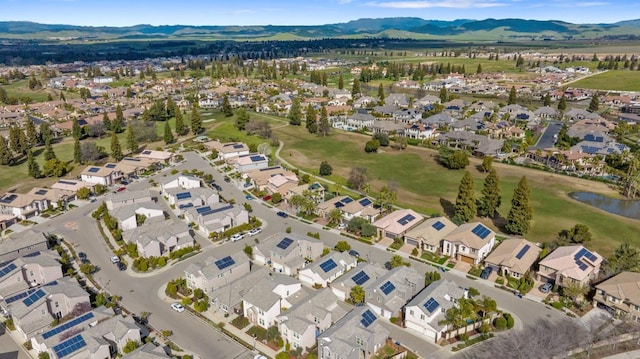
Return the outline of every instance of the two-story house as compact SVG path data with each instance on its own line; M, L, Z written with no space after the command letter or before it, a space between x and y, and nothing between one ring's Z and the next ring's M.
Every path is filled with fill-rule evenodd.
M322 242L310 237L293 233L279 233L266 240L254 245L253 258L256 264L268 266L274 271L288 275L294 275L301 269L305 267L307 260L316 261L322 254L324 246Z
M311 265L299 271L298 278L304 284L310 286L319 286L326 287L334 280L350 270L357 265L357 259L345 252L332 252Z
M195 242L189 231L189 227L185 223L171 220L148 225L146 224L128 231L123 232L123 239L128 243L135 243L139 255L146 258L153 257L168 256L172 252L184 248L193 246Z
M640 273L634 272L622 272L597 285L596 286L596 292L593 299L594 305L603 308L607 308L613 311L617 317L625 318L629 318L635 321L640 320Z
M130 190L114 193L107 195L105 202L107 207L110 211L116 208L128 205L145 203L152 202L154 198L149 190L145 190L131 191Z
M413 297L424 288L424 275L418 273L415 269L405 266L401 266L392 269L375 281L367 282L363 287L365 291L365 302L375 314L388 319L401 316L401 308Z
M434 217L426 220L407 232L404 237L406 243L414 246L422 251L435 252L440 249L443 238L457 228L455 224L445 217Z
M495 241L495 233L484 225L478 222L474 222L461 225L447 234L442 241L442 253L450 256L460 261L474 265L478 265L489 253L493 248Z
M62 269L57 253L48 251L36 252L32 254L6 262L0 268L0 298L5 298L17 292L48 283L52 282L63 277Z
M522 278L531 268L538 259L542 249L525 239L506 239L484 259L485 266L493 268L496 272L516 278Z
M295 278L285 275L277 273L271 273L266 279L259 282L247 291L242 298L243 315L253 324L266 329L277 324L276 320L277 316L281 314L283 308L290 308L308 295L302 290L302 284Z
M405 233L423 221L424 217L411 209L399 209L373 222L372 225L377 228L377 234L378 238L389 238L394 239L403 237Z
M340 300L345 301L350 298L351 291L356 286L364 287L369 284L378 281L378 279L387 274L387 270L376 264L372 264L365 262L360 262L353 270L332 282L330 287L332 291Z
M251 263L248 257L242 252L238 252L220 259L210 256L202 262L192 263L184 269L186 282L189 289L194 289L199 288L206 293L210 293L222 286L241 278L249 273L251 269Z
M569 285L589 285L592 279L597 278L603 259L598 253L590 251L583 246L579 245L563 246L557 248L543 259L539 263L537 275L538 280L545 282L552 283L562 287Z

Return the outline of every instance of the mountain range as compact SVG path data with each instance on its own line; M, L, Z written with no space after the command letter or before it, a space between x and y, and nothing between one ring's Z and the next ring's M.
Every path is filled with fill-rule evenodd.
M241 40L253 39L268 40L297 40L327 38L361 38L368 37L494 41L505 40L568 40L615 38L640 38L640 19L608 24L576 24L553 20L545 21L517 19L490 19L478 20L462 19L450 21L428 20L415 17L400 17L398 18L360 19L343 23L308 26L239 26L141 25L122 27L98 27L57 24L53 25L23 21L0 22L0 39L20 39L57 41L84 40L187 39L216 40L222 39Z

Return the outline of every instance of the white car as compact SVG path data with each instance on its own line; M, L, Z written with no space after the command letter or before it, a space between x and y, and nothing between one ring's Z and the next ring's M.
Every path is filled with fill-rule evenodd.
M340 223L337 227L338 230L343 230L348 226L344 223Z
M244 236L244 234L240 233L239 233L232 235L230 238L232 242L235 242L241 240Z
M117 256L112 256L110 259L113 264L118 263L120 262L120 258Z
M171 308L180 313L183 312L184 312L185 309L183 305L179 303L172 303L171 306Z
M248 234L249 236L253 236L259 234L261 232L261 228L256 228L249 230Z

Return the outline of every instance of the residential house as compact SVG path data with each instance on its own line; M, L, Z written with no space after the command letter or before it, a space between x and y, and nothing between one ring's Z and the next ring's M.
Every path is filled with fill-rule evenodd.
M442 239L442 253L463 262L474 265L478 265L489 253L493 248L495 241L495 233L484 225L478 222L474 222L461 225L450 232Z
M75 193L82 188L87 188L93 193L96 184L82 181L66 179L59 179L58 181L51 185L51 188L65 191L69 191Z
M372 264L365 262L360 262L354 269L347 274L340 277L333 281L330 287L332 291L340 300L345 301L350 298L350 294L353 287L358 286L364 287L370 283L376 282L379 278L386 274L388 271L377 264Z
M371 223L376 218L380 215L380 209L374 208L375 200L369 197L365 197L355 200L348 196L338 196L323 202L318 205L317 210L318 215L326 218L332 210L337 209L341 212L343 220L347 222L356 217L360 217L365 219Z
M167 359L171 358L166 352L163 346L159 345L149 342L139 347L134 351L124 355L121 359Z
M375 134L384 134L390 136L394 134L399 133L403 131L405 127L405 123L400 123L388 120L380 120L376 119L370 129Z
M163 178L159 181L160 187L162 192L166 192L170 189L175 189L179 188L187 190L201 187L201 182L199 178L193 175L189 174L177 174Z
M538 259L542 249L525 239L506 239L485 258L485 266L493 268L497 273L501 273L516 278L522 278L531 268Z
M294 275L301 269L305 267L307 260L316 261L322 254L324 246L323 243L311 237L294 233L279 233L255 245L254 244L253 259L256 264L268 266L275 272L283 273L287 275Z
M208 294L213 292L219 288L245 276L251 271L251 262L244 252L237 252L229 256L226 256L220 259L210 256L201 262L192 263L184 269L187 286L191 289L199 288Z
M345 252L331 252L331 253L321 258L317 261L301 270L299 270L298 277L301 282L309 286L318 286L327 287L333 281L356 266L357 264L357 259Z
M579 245L563 246L557 248L539 262L537 276L538 281L553 283L559 286L564 287L570 285L589 285L591 281L597 278L603 259L598 253L590 251L583 246Z
M412 210L408 209L399 209L373 222L372 225L377 228L377 234L378 238L402 238L405 233L423 221L424 217Z
M181 212L189 208L198 207L219 203L219 194L215 191L207 187L202 187L187 189L179 188L172 188L164 191L165 196L168 198L168 203L177 209Z
M379 99L374 97L368 96L362 96L354 101L353 107L357 109L362 108L368 108L379 103Z
M268 178L265 190L268 194L273 194L278 193L284 197L292 189L299 186L299 180L296 174L292 172L287 171L287 173L281 174L276 174Z
M392 317L401 317L401 310L404 305L419 292L424 288L424 274L418 273L415 269L405 266L401 266L392 269L376 280L363 285L365 292L365 302L372 310L375 314L388 319Z
M438 342L450 328L449 324L443 323L446 319L445 314L448 309L457 306L458 300L468 298L468 293L467 289L461 287L452 281L444 280L438 280L430 284L416 295L403 309L405 326L409 329L418 333L426 337L433 342Z
M52 282L63 277L61 262L58 261L59 257L56 253L49 251L42 252L35 252L26 256L3 263L0 267L0 298L6 298L15 293L37 286Z
M189 227L182 222L178 222L171 220L158 223L148 224L123 232L123 239L128 243L135 243L139 256L148 258L152 257L169 256L173 251L188 247L194 246L195 242L189 231Z
M442 241L446 235L447 235L457 228L455 224L445 217L435 217L426 220L407 232L404 237L405 242L415 246L420 250L435 253L441 248Z
M269 167L269 163L268 159L265 155L256 153L251 154L237 156L232 159L233 165L236 171L242 173L246 173L255 170L259 169L263 169Z
M148 203L152 202L154 199L150 191L148 190L143 190L133 191L127 190L120 192L114 193L107 195L105 202L108 210L112 210L119 207L135 204Z
M375 353L383 347L388 337L390 332L382 326L380 321L376 315L367 306L361 306L354 309L333 325L318 336L317 340L318 356L319 359L335 359L339 358L350 359L368 359L373 357Z
M409 100L406 94L402 93L392 93L385 97L384 102L387 105L393 105L402 108L407 108L409 105Z
M242 307L244 317L248 319L250 323L266 329L277 324L276 319L282 312L282 308L290 308L302 299L307 296L306 291L301 291L302 287L301 283L295 278L285 275L277 273L271 273L266 279L259 282L247 291L242 298Z
M635 321L640 321L640 273L634 272L622 272L597 285L596 286L596 292L594 296L594 306L602 308L606 308L614 312L616 317L629 318Z
M28 229L27 231L12 233L6 238L0 242L0 263L7 262L17 258L38 252L49 250L49 242L47 236L42 232L38 232Z
M246 144L238 142L224 143L223 143L216 140L205 143L205 147L211 150L216 150L218 154L217 160L222 160L226 161L236 157L247 155L250 153L249 148Z
M292 187L285 193L284 198L288 203L292 196L297 195L311 198L313 200L318 204L324 201L325 193L325 187L318 182L312 182L314 183L307 184L305 183L298 186Z
M436 127L434 127L420 123L412 123L414 124L409 124L404 127L404 130L399 133L399 135L418 140L422 140L429 139L436 137L438 134Z
M257 267L253 266L250 273L243 275L241 279L230 281L222 286L217 288L208 294L212 310L220 310L226 313L242 314L242 297L252 288L256 286L259 282L268 280L268 277L273 274L266 268L261 266Z
M95 184L99 184L105 186L110 186L114 184L117 179L122 177L122 173L115 169L115 165L113 166L108 166L106 165L102 167L94 166L89 166L84 169L81 173L81 181Z
M23 220L39 214L46 208L46 203L39 201L31 195L16 193L6 193L1 195L0 196L0 213L11 215L16 217L21 220Z
M251 182L258 190L262 191L266 191L270 183L270 178L277 176L281 176L285 178L289 181L293 181L294 176L297 182L297 177L295 173L288 170L278 165L261 169L251 171L245 174L249 179L250 177Z
M76 199L76 192L73 191L49 188L34 187L26 194L32 196L39 206L44 206L41 210L45 210L50 207L56 209L60 207L65 208L67 203L72 201Z
M392 119L398 122L402 122L406 124L410 124L415 123L422 120L422 112L417 110L411 109L402 109L395 111L392 115Z
M170 152L166 151L147 150L143 150L138 156L140 158L149 160L166 165L170 164L174 158L174 154Z
M438 128L445 128L449 126L457 120L449 114L444 112L442 113L434 114L422 120L422 123L430 126L434 126Z
M236 205L223 203L216 204L200 207L188 208L184 213L185 219L198 225L198 229L202 231L204 235L208 237L214 233L221 233L231 228L244 224L249 223L249 216L248 211L241 207Z
M341 301L334 295L330 289L326 288L316 292L305 300L301 301L278 316L276 320L282 337L290 346L293 350L298 348L307 349L315 346L317 336L328 329L334 323L338 321L347 314L352 307Z
M118 228L124 231L134 229L144 222L145 223L153 222L155 224L165 220L165 213L162 206L154 202L147 202L143 203L134 203L127 205L117 207L110 211L110 213L118 222Z

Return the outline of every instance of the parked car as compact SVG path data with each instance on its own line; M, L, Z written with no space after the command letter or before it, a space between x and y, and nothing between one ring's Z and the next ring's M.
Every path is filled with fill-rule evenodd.
M126 264L120 261L120 262L117 263L118 269L121 271L125 271L127 268Z
M280 211L276 213L278 214L277 215L283 218L287 218L288 216L288 214L286 212Z
M123 179L122 181L121 179L121 184L124 185L128 185L129 183L129 181L125 179Z
M226 182L230 182L231 181L230 177L226 176L224 178L225 183Z
M248 194L245 196L245 199L250 200L252 200L254 197Z
M261 232L261 228L256 228L249 230L248 233L249 236L253 236L259 234Z
M118 263L120 262L120 258L117 256L112 256L110 259L113 264Z
M239 233L232 235L230 238L232 242L235 242L241 240L244 236L244 234L240 233Z
M222 187L219 185L214 183L213 182L212 187L218 191L222 191Z
M487 267L485 268L484 268L480 276L483 279L488 279L493 270L492 267Z
M78 252L78 257L81 259L86 259L87 257L86 253L84 252Z
M359 258L360 256L360 254L356 251L352 249L348 251L349 255L353 256L354 257Z
M116 190L117 192L121 192L127 189L125 188L127 187L121 187Z
M272 197L269 195L265 196L263 198L264 201L268 201L271 200Z
M340 223L336 228L339 230L343 230L348 226L344 223Z
M171 308L180 313L183 312L184 312L185 309L183 305L179 303L172 303L171 306Z
M540 291L543 293L549 293L553 287L553 284L551 283L545 283L540 287Z

